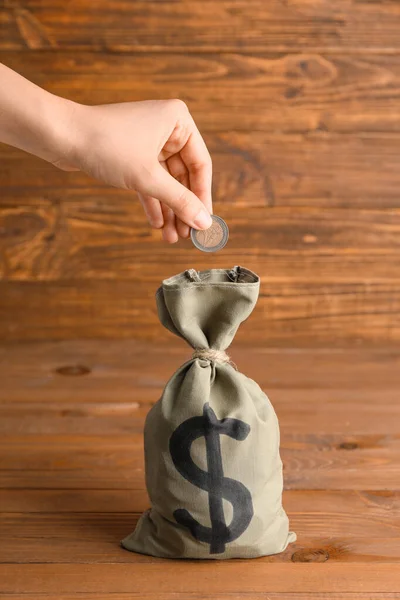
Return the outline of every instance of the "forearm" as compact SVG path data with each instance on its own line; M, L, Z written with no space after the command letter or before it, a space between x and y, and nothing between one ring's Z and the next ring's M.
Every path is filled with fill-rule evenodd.
M0 142L6 143L24 150L51 162L53 158L68 151L68 146L72 144L71 135L71 115L74 110L74 103L51 94L32 83L0 63Z

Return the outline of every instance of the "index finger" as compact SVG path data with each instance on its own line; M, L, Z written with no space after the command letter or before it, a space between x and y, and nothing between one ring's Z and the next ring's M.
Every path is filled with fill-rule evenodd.
M181 157L189 173L189 181L190 189L203 203L212 215L212 193L211 189L212 183L212 161L206 145L198 129L191 116L192 124L192 130L186 143L180 151Z

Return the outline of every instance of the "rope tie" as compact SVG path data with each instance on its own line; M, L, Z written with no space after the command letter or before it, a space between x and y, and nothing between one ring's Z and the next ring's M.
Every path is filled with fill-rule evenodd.
M225 364L230 364L237 371L237 367L226 352L222 350L213 349L209 348L197 348L191 357L194 359L200 359L207 360L211 362L217 362Z

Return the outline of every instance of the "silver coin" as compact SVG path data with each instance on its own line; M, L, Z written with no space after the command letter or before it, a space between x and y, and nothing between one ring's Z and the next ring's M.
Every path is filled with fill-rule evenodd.
M215 252L222 249L227 243L229 236L229 230L225 221L220 217L215 215L211 215L213 223L207 230L197 230L192 228L190 233L193 244L200 250L204 252Z

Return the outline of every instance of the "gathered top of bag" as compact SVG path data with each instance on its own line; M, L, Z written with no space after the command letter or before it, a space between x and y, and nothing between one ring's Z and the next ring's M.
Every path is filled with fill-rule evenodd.
M161 287L158 289L157 294L162 289L181 289L187 287L191 287L192 284L211 285L251 284L259 285L260 277L248 269L238 266L236 266L231 269L213 269L202 271L197 271L194 269L189 269L179 274L169 278L163 281Z
M190 269L168 279L164 280L156 295L159 318L163 325L173 333L187 341L196 351L210 349L223 352L230 344L240 324L249 317L257 301L260 283L259 277L254 272L239 266L229 269L214 269L203 271L198 271Z

